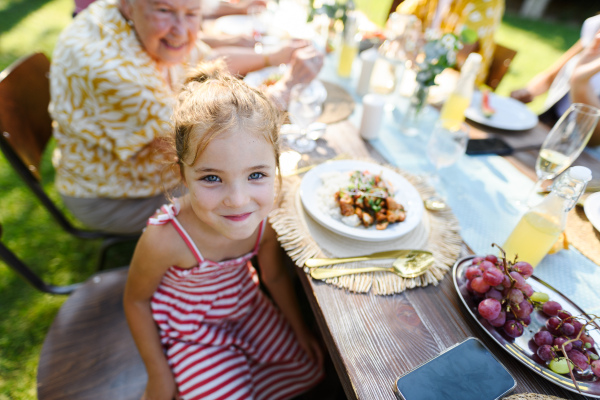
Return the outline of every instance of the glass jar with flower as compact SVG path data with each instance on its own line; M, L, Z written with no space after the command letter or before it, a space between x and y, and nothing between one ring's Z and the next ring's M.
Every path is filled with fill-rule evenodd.
M462 43L458 36L452 33L447 33L440 37L435 39L429 39L423 47L423 52L418 58L414 66L416 74L416 85L413 93L410 99L408 108L402 120L402 132L408 135L413 136L418 133L417 125L422 111L425 106L430 87L435 85L435 79L444 69L453 67L456 63L457 52L462 48Z

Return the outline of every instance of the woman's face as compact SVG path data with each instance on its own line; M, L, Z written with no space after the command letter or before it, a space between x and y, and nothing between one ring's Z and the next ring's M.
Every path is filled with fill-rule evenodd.
M201 13L200 0L121 0L121 10L124 16L132 22L138 37L146 51L156 62L172 65L182 62L194 46L201 21Z

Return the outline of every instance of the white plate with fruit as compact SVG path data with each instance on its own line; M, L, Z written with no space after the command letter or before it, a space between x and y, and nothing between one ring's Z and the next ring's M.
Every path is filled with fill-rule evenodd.
M506 130L525 130L530 129L536 126L538 122L538 118L536 114L529 110L526 105L512 98L499 96L491 92L487 92L475 91L473 95L470 106L465 112L465 117L480 124L494 128Z
M494 262L494 255L485 257L470 256L458 260L453 267L453 278L456 290L469 313L494 340L506 351L517 360L542 377L572 392L578 392L577 386L583 395L600 399L600 360L598 360L598 346L600 342L599 321L589 322L593 319L566 297L546 283L531 274L533 270L528 263L507 264L511 279L504 271L502 259L497 258L498 262ZM565 343L565 350L570 362L576 386L571 377L567 361L562 352L562 343ZM585 325L586 329L580 329Z

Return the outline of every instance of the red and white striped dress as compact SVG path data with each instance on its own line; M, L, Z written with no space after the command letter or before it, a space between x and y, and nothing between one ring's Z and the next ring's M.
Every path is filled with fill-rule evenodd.
M197 259L198 265L187 270L173 265L167 271L151 300L152 315L159 327L161 340L176 381L180 395L184 399L288 399L308 390L322 378L323 373L319 366L311 362L299 345L293 332L281 313L260 290L258 276L249 260L257 253L265 222L261 223L258 237L253 251L236 259L219 262L206 261L176 218L179 209L177 202L161 208L163 213L149 220L149 224L163 224L171 222Z

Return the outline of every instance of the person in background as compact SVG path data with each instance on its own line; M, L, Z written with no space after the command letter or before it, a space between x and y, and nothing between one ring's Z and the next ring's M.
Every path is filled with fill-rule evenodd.
M197 39L201 11L200 0L97 0L75 19L60 35L53 54L50 75L51 100L49 110L53 119L54 133L57 145L53 157L56 174L55 183L64 203L74 216L89 227L115 233L138 233L144 228L147 218L166 201L164 192L177 184L177 175L162 172L165 162L170 161L161 151L159 138L168 132L175 98L187 70L206 59L223 57L231 73L240 74L267 66L290 62L290 68L278 82L267 89L269 95L282 109L286 109L291 89L297 83L312 81L323 64L323 55L303 42L295 42L272 53L258 54L248 48L224 48L213 50Z
M212 18L219 16L225 15L246 14L249 8L256 5L266 5L266 0L243 0L236 3L216 0L204 0L204 7L205 11L203 14L205 17ZM96 0L74 0L75 8L73 16L75 16L86 8Z
M600 86L598 85L600 78L600 33L596 33L590 44L584 49L578 62L575 67L570 80L571 89L570 90L570 96L573 103L584 103L600 109ZM594 132L588 144L592 146L596 146L600 145L600 124L595 127Z
M495 49L495 43L494 36L501 22L505 7L505 0L405 0L397 6L396 12L403 14L412 14L417 16L425 29L439 30L445 33L449 32L459 34L465 27L474 30L478 35L478 44L474 49L469 48L464 50L474 50L482 55L482 63L476 79L477 85L485 82Z
M582 26L580 39L572 46L552 65L532 78L526 87L511 91L511 97L524 103L528 103L538 96L548 92L540 117L540 121L552 126L569 107L573 101L572 97L575 92L578 99L591 105L589 93L595 93L596 97L600 96L600 72L591 76L578 74L574 81L574 72L584 53L584 49L592 44L595 36L600 30L600 15L596 15L585 20ZM600 144L595 134L589 144ZM593 57L594 51L589 49L586 57ZM574 82L576 86L572 87Z
M164 206L149 222L137 245L130 267L123 303L129 326L148 373L148 382L142 399L170 400L175 397L186 400L217 399L289 399L315 386L324 376L322 368L323 356L318 342L303 321L292 284L282 259L282 250L267 217L276 204L276 187L280 187L279 162L279 131L283 116L264 94L225 72L223 63L204 64L185 83L174 113L173 143L174 165L189 193ZM271 300L260 290L258 275L250 260L257 255L261 281L270 294Z

